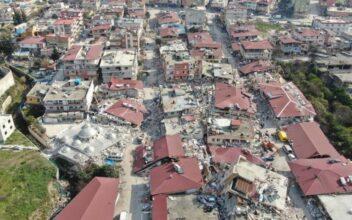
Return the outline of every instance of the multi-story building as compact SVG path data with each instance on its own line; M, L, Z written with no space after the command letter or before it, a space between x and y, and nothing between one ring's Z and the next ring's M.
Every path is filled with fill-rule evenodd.
M12 116L11 114L0 114L0 142L5 142L10 135L15 131L15 127Z
M131 79L136 79L138 70L138 66L137 55L135 51L131 50L109 50L104 52L101 61L100 66L102 73L103 81L107 83L111 81L112 78Z
M247 18L248 17L247 8L241 5L236 2L231 2L225 10L224 15L224 20L226 27L235 24L239 21L245 21Z
M302 52L301 47L301 42L298 41L289 36L283 36L279 37L278 45L280 46L280 50L285 54L299 54Z
M43 100L43 106L44 104L46 114L49 113L74 112L87 112L90 108L93 97L94 86L93 81L82 81L78 79L73 80L65 81L58 81L54 82L49 90L45 96Z
M321 46L325 44L327 36L326 32L322 30L318 30L310 28L297 28L293 33L292 37L297 40L303 43L312 45L317 46Z
M37 36L31 36L27 37L19 42L19 46L22 51L29 51L33 53L40 53L40 51L46 47L46 44L45 37Z
M331 19L333 18L325 19L320 19L317 18L313 20L312 27L317 29L321 29L334 32L335 33L338 35L340 35L347 30L350 30L348 29L352 28L352 21L347 20L343 19Z
M98 77L97 71L98 71L100 60L103 53L103 46L99 44L94 45L75 45L70 48L64 56L60 60L62 64L60 68L63 72L64 76L71 79L76 77L86 80L96 80Z
M243 58L251 60L261 59L268 60L266 59L271 59L272 52L274 48L273 47L271 43L267 40L262 40L260 41L242 41L240 46L240 52Z
M80 22L78 18L63 18L55 21L53 25L54 27L54 34L57 35L61 36L64 35L69 35L73 37L74 38L79 34L80 30Z

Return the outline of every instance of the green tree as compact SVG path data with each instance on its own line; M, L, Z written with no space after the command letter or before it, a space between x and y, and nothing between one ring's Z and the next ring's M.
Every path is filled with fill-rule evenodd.
M11 34L9 32L5 32L0 34L0 54L2 54L6 56L8 56L12 54L14 50L14 44L12 43Z
M60 58L60 54L55 46L54 48L50 58L55 61L59 59Z

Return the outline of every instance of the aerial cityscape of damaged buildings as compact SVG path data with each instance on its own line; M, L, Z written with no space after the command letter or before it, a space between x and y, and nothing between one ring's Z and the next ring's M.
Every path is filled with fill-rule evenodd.
M69 172L78 172L93 164L97 166L111 166L119 170L119 178L96 176L74 197L67 197L49 211L48 219L66 220L149 219L157 220L208 219L352 219L352 163L347 156L336 150L316 118L322 112L298 84L285 77L284 63L293 63L293 68L311 63L332 85L345 88L348 95L352 94L352 1L321 0L317 1L301 0L286 1L292 13L289 18L280 13L282 2L273 0L84 0L78 1L2 0L0 4L1 33L9 32L12 46L10 51L1 50L0 85L0 141L7 150L27 147L6 145L6 140L23 125L17 118L19 112L27 122L28 136L35 139L43 156L52 161L63 160L70 164ZM21 95L24 101L19 101L8 95L12 87L17 87L21 77L25 77L26 90ZM15 102L17 102L16 115L6 110ZM60 167L58 172L68 172Z

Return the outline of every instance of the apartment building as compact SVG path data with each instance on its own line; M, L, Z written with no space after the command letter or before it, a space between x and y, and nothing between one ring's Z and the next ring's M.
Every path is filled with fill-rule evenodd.
M110 82L112 78L129 79L137 79L138 67L137 55L135 51L131 50L109 50L104 52L101 61L100 66L102 73L103 80L105 83Z
M81 81L79 78L74 80L64 81L58 81L54 82L45 96L43 100L43 104L46 110L46 114L49 113L72 112L85 112L89 110L93 97L94 86L93 81Z
M60 68L63 72L64 76L71 79L80 78L84 80L96 80L98 77L97 71L98 71L100 60L103 53L103 46L99 44L94 45L73 45L61 59L62 64Z

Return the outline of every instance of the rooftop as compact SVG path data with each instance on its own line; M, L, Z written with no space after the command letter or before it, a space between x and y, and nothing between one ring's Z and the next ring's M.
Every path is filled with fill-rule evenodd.
M352 189L351 181L350 177L352 172L352 162L341 157L336 159L327 158L317 159L299 159L288 163L292 172L295 177L297 182L305 196L317 195L351 193Z
M154 161L160 160L166 158L174 158L183 157L184 155L184 151L183 149L181 137L177 134L175 135L169 135L162 137L154 142L153 146L154 156Z
M43 100L46 101L67 100L74 100L81 101L85 98L90 87L92 86L93 82L91 81L69 80L71 81L55 81L51 86L45 96Z
M197 158L180 158L177 162L165 164L152 169L150 175L150 185L151 195L164 194L173 194L185 192L189 190L196 190L200 188L203 184L203 180L200 168L198 162Z
M144 119L144 114L148 112L147 111L144 105L135 100L129 99L121 99L118 101L107 109L106 108L105 112L113 116L115 116L135 125L140 126Z
M81 191L55 218L57 220L79 219L84 220L94 220L99 219L106 220L114 218L115 203L118 197L118 190L119 180L114 178L98 177L94 177Z
M225 147L213 146L209 146L208 148L210 152L212 160L215 163L220 163L220 164L224 163L228 164L232 164L238 161L240 156L244 157L249 161L258 165L263 165L265 162L258 157L253 155L251 152L246 149L241 148L237 147Z
M221 83L219 81L215 86L215 107L221 109L234 109L242 111L246 111L249 113L254 113L255 111L255 105L251 100L252 96L243 89L245 88L239 87L235 87L225 83Z
M305 97L299 89L291 82L284 84L274 82L269 83L263 83L259 85L260 89L264 94L268 100L271 107L273 111L277 118L295 117L310 116L315 116L316 113L312 105Z
M135 52L131 50L105 50L103 54L100 65L100 67L104 68L107 67L116 66L127 67L131 67L135 65L137 57Z
M50 142L51 147L57 151L57 155L55 156L61 157L73 163L83 166L91 159L94 163L102 165L107 156L110 154L120 153L120 149L113 147L117 144L121 137L119 136L120 134L113 128L96 124L89 122L84 122L72 126L62 131L56 135L52 142Z
M292 147L298 159L299 158L306 159L310 158L325 157L339 158L340 155L331 144L320 128L318 123L314 122L302 122L304 123L293 124L286 127L285 129L288 135L288 137L292 143Z
M259 41L241 41L241 43L242 47L246 50L270 50L274 49L271 43L267 40L261 40Z
M273 64L269 61L258 60L247 64L238 69L241 73L246 75L257 72L258 73L266 72L272 70L273 68Z

